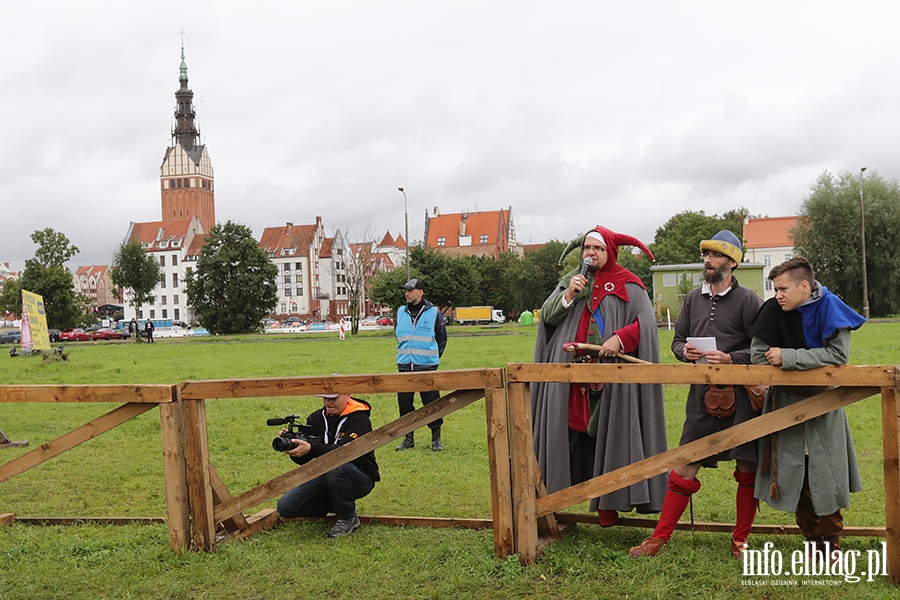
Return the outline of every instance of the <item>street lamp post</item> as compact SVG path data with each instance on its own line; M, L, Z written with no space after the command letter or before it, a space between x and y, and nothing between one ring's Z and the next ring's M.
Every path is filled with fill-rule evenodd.
M404 209L405 231L404 233L405 237L405 254L406 272L407 280L411 279L410 278L409 247L408 219L407 200L404 188L405 187L398 187L397 189L403 194L404 200Z
M863 314L864 318L869 319L869 301L868 296L867 273L866 247L865 228L864 204L863 189L862 185L863 179L863 174L867 168L863 166L860 170L859 187L861 227L861 247L862 289L863 299L862 304Z

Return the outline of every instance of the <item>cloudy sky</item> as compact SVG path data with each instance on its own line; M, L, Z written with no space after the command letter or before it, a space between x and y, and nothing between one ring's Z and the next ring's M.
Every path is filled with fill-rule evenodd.
M891 180L900 177L896 148L900 132L899 3L886 1L566 1L406 0L309 2L39 0L4 4L0 21L0 199L2 206L1 260L17 271L36 251L29 234L49 226L62 232L81 250L71 264L107 264L131 222L160 219L159 168L170 137L180 61L181 29L200 130L215 169L217 219L245 222L258 238L264 227L323 219L327 229L402 233L404 204L398 186L407 189L410 239L422 240L425 211L453 212L512 208L519 241L567 240L597 222L651 242L657 228L684 209L719 213L742 206L763 217L795 214L815 178L824 170L857 172L862 165Z

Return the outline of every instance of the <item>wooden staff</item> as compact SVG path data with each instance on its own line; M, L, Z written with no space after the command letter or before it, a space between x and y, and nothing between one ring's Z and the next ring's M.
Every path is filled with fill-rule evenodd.
M602 351L602 347L598 345L584 343L568 342L563 345L563 350L569 352L574 352L578 350L599 352ZM655 364L620 352L617 352L613 357L629 362L639 364Z

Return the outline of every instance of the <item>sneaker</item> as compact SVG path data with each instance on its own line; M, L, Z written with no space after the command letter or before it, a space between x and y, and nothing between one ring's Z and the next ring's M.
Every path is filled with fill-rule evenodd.
M359 516L355 515L349 519L337 519L333 527L328 532L327 537L332 538L350 534L360 526Z

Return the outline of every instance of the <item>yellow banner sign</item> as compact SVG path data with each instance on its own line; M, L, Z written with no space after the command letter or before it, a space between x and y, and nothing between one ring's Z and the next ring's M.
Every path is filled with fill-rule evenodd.
M21 330L22 334L21 345L23 349L46 350L51 349L43 300L41 295L23 290L22 291L23 306L22 325Z

